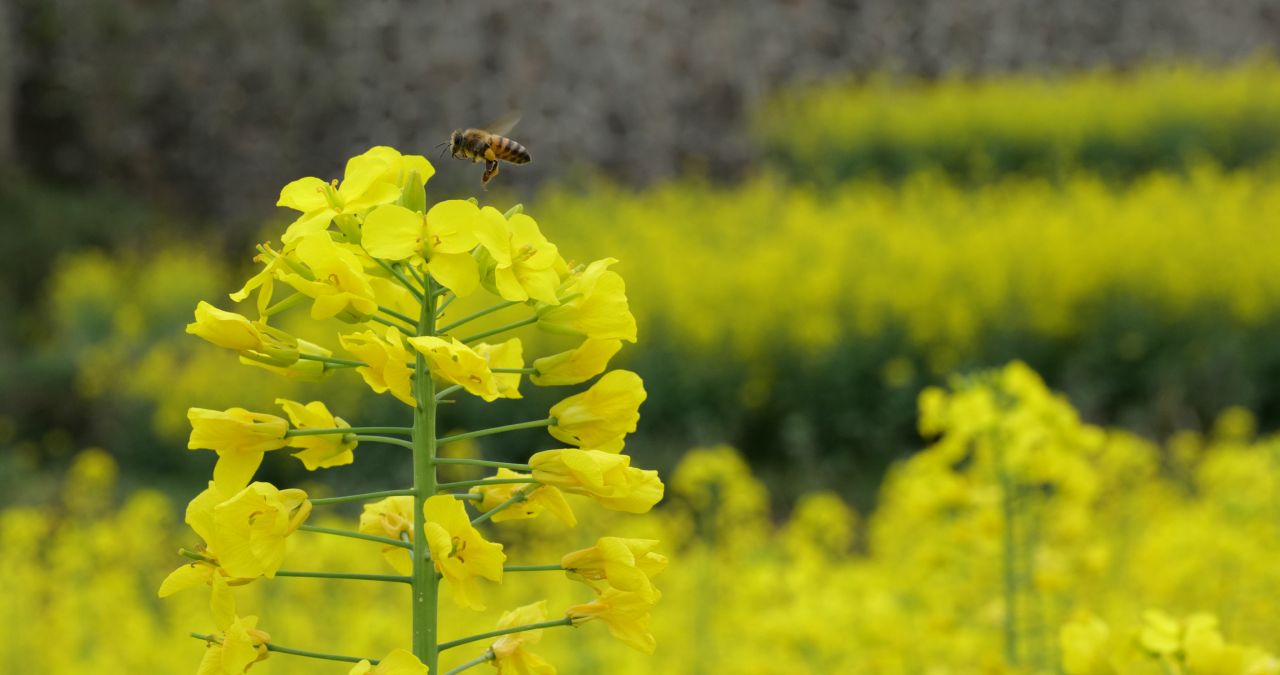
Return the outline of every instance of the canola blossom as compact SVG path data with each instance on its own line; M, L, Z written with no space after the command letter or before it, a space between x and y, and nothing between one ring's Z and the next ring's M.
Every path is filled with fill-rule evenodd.
M567 528L579 522L563 492L590 494L604 507L642 514L660 500L665 490L656 472L633 468L623 450L625 436L634 431L646 393L638 374L606 368L623 339L635 342L635 328L620 275L607 270L613 259L572 267L519 205L505 213L471 200L447 200L427 208L424 184L435 171L426 159L379 146L349 161L342 181L303 178L283 188L278 205L301 212L276 245L258 247L261 270L230 297L239 303L256 294L257 320L201 301L186 331L238 355L241 361L295 379L336 379L399 399L406 426L361 426L339 416L322 400L275 399L285 416L237 407L221 410L190 408L189 448L218 454L210 486L188 505L186 521L202 541L179 552L188 560L160 583L160 596L208 587L213 633L192 633L207 644L197 675L240 675L275 654L351 663L353 675L420 675L440 672L441 653L456 648L471 658L447 672L454 673L489 662L501 672L554 674L552 664L528 649L547 629L599 620L625 644L652 653L651 612L662 596L650 581L667 563L655 540L602 537L595 548L540 565L508 566L508 548L489 530L498 522L533 520L548 510ZM374 582L410 588L408 611L373 605L345 618L353 630L366 622L365 613L385 614L412 627L409 640L380 659L308 650L289 639L290 606L266 607L256 615L238 616L236 593L264 579L274 584ZM269 452L290 447L309 472L355 464L363 444L390 445L412 454L412 476L385 476L390 487L411 483L409 488L318 499L297 488L282 489L254 479ZM588 595L564 604L557 618L549 618L546 600L508 611L493 630L444 641L453 626L440 620L441 597L466 610L484 610L495 586L519 583L536 587L539 578L505 572L563 570L587 584ZM443 436L437 434L438 407L467 395L488 402L519 398L525 374L538 386L595 383L553 405L545 419ZM536 427L580 448L530 453L530 464L438 455L439 445L467 438ZM299 531L366 543L365 557L382 558L396 575L310 570L325 561L293 546ZM575 350L543 357L527 368L520 338L482 341L531 324L585 338ZM522 305L528 318L477 335L470 323L477 314L457 315L448 309L455 298L484 289L499 302L481 315ZM309 343L269 325L289 310L305 310L308 318L349 324L324 345ZM356 527L310 524L315 508L349 502L366 502ZM447 482L437 472L445 463L497 470L487 479ZM294 292L279 299L280 287Z

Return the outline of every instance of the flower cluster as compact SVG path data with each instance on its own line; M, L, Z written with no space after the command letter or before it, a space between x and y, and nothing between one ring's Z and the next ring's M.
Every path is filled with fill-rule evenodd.
M654 650L649 613L662 595L652 581L667 565L656 540L601 537L594 546L541 565L509 565L504 547L481 531L483 523L533 519L548 511L568 527L578 520L565 494L584 496L611 510L644 514L663 498L664 486L656 472L635 467L623 450L647 394L639 375L608 367L624 341L636 342L636 325L612 257L581 265L568 263L519 205L505 212L467 200L446 200L427 207L424 185L435 171L426 159L377 146L349 161L342 180L300 179L282 189L278 205L299 212L278 243L258 246L261 269L230 297L237 302L255 298L257 319L201 302L187 331L237 354L242 363L306 382L351 370L376 394L388 393L404 404L411 427L353 426L322 403L276 399L283 415L243 409L189 409L189 449L216 452L212 481L188 506L186 520L203 542L180 552L190 560L163 581L160 596L208 585L217 632L210 635L200 675L238 675L273 652L356 662L351 674L411 675L436 671L441 651L496 637L477 657L450 672L489 661L502 673L553 673L555 668L531 650L543 629L598 621L623 642L646 653ZM282 576L389 582L412 586L413 644L376 661L277 646L254 617L237 615L233 587ZM397 446L413 454L412 488L322 499L253 480L268 453L287 448L310 471L352 464L362 443ZM550 619L545 600L505 612L494 631L441 642L436 617L441 585L461 608L484 610L487 583L502 583L509 573L558 570L589 587L593 597ZM468 394L487 402L520 398L525 375L538 387L592 384L552 406L544 419L438 437L437 406ZM376 543L395 576L283 570L286 539L300 530ZM441 456L436 450L444 444L508 431L541 427L563 447L531 452L526 464ZM312 320L346 323L330 347L308 342L270 324L277 314L306 307ZM535 359L527 366L521 337L492 338L529 326L576 340L571 349ZM365 501L357 529L318 527L306 522L314 506ZM495 470L492 478L441 482L437 466L458 463ZM521 307L525 318L468 335L473 320ZM497 296L497 304L454 318L454 300L484 292Z

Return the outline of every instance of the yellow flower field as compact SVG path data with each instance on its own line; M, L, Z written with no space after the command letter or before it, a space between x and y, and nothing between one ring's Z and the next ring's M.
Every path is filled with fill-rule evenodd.
M730 447L693 449L670 477L668 503L650 516L610 515L583 505L574 531L553 518L499 523L491 531L523 553L519 563L546 563L567 539L587 547L594 529L661 539L671 555L670 567L657 579L664 596L654 613L655 655L646 658L619 646L601 626L546 629L537 650L563 672L916 673L1280 673L1280 619L1271 600L1280 594L1280 569L1273 562L1280 543L1280 440L1253 437L1251 415L1240 410L1224 413L1211 436L1181 435L1163 449L1124 432L1081 424L1068 402L1052 395L1026 366L1014 363L1004 370L957 379L948 390L930 390L921 397L921 428L939 440L893 469L876 510L861 521L836 495L808 494L781 521L771 516L766 490ZM6 602L0 605L0 663L7 672L187 672L204 648L186 632L210 628L206 593L191 592L158 602L155 588L176 563L175 546L195 544L171 501L147 489L120 496L114 486L116 467L105 453L91 449L77 457L56 508L8 508L0 518L0 573L6 581ZM280 578L240 588L240 603L262 613L260 627L291 646L378 655L407 640L407 590L359 581ZM287 541L286 568L387 572L377 544L300 533ZM489 587L492 608L546 598L554 613L591 593L557 572L530 572L531 579ZM446 603L442 617L444 638L488 629L499 611L471 612ZM261 673L346 673L345 666L274 655L254 668ZM321 519L321 523L355 529L356 512ZM477 647L445 656L448 666L475 655ZM1006 653L1023 667L1004 667Z

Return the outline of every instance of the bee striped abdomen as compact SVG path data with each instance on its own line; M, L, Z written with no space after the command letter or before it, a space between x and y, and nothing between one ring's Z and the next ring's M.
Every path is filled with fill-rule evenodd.
M490 136L490 147L497 158L514 164L524 164L531 162L531 157L527 149L519 143L509 138L501 136Z

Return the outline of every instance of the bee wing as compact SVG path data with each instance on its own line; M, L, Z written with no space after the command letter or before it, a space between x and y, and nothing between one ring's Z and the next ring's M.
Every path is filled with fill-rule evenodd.
M493 135L506 136L514 128L521 118L521 114L514 111L481 128Z

